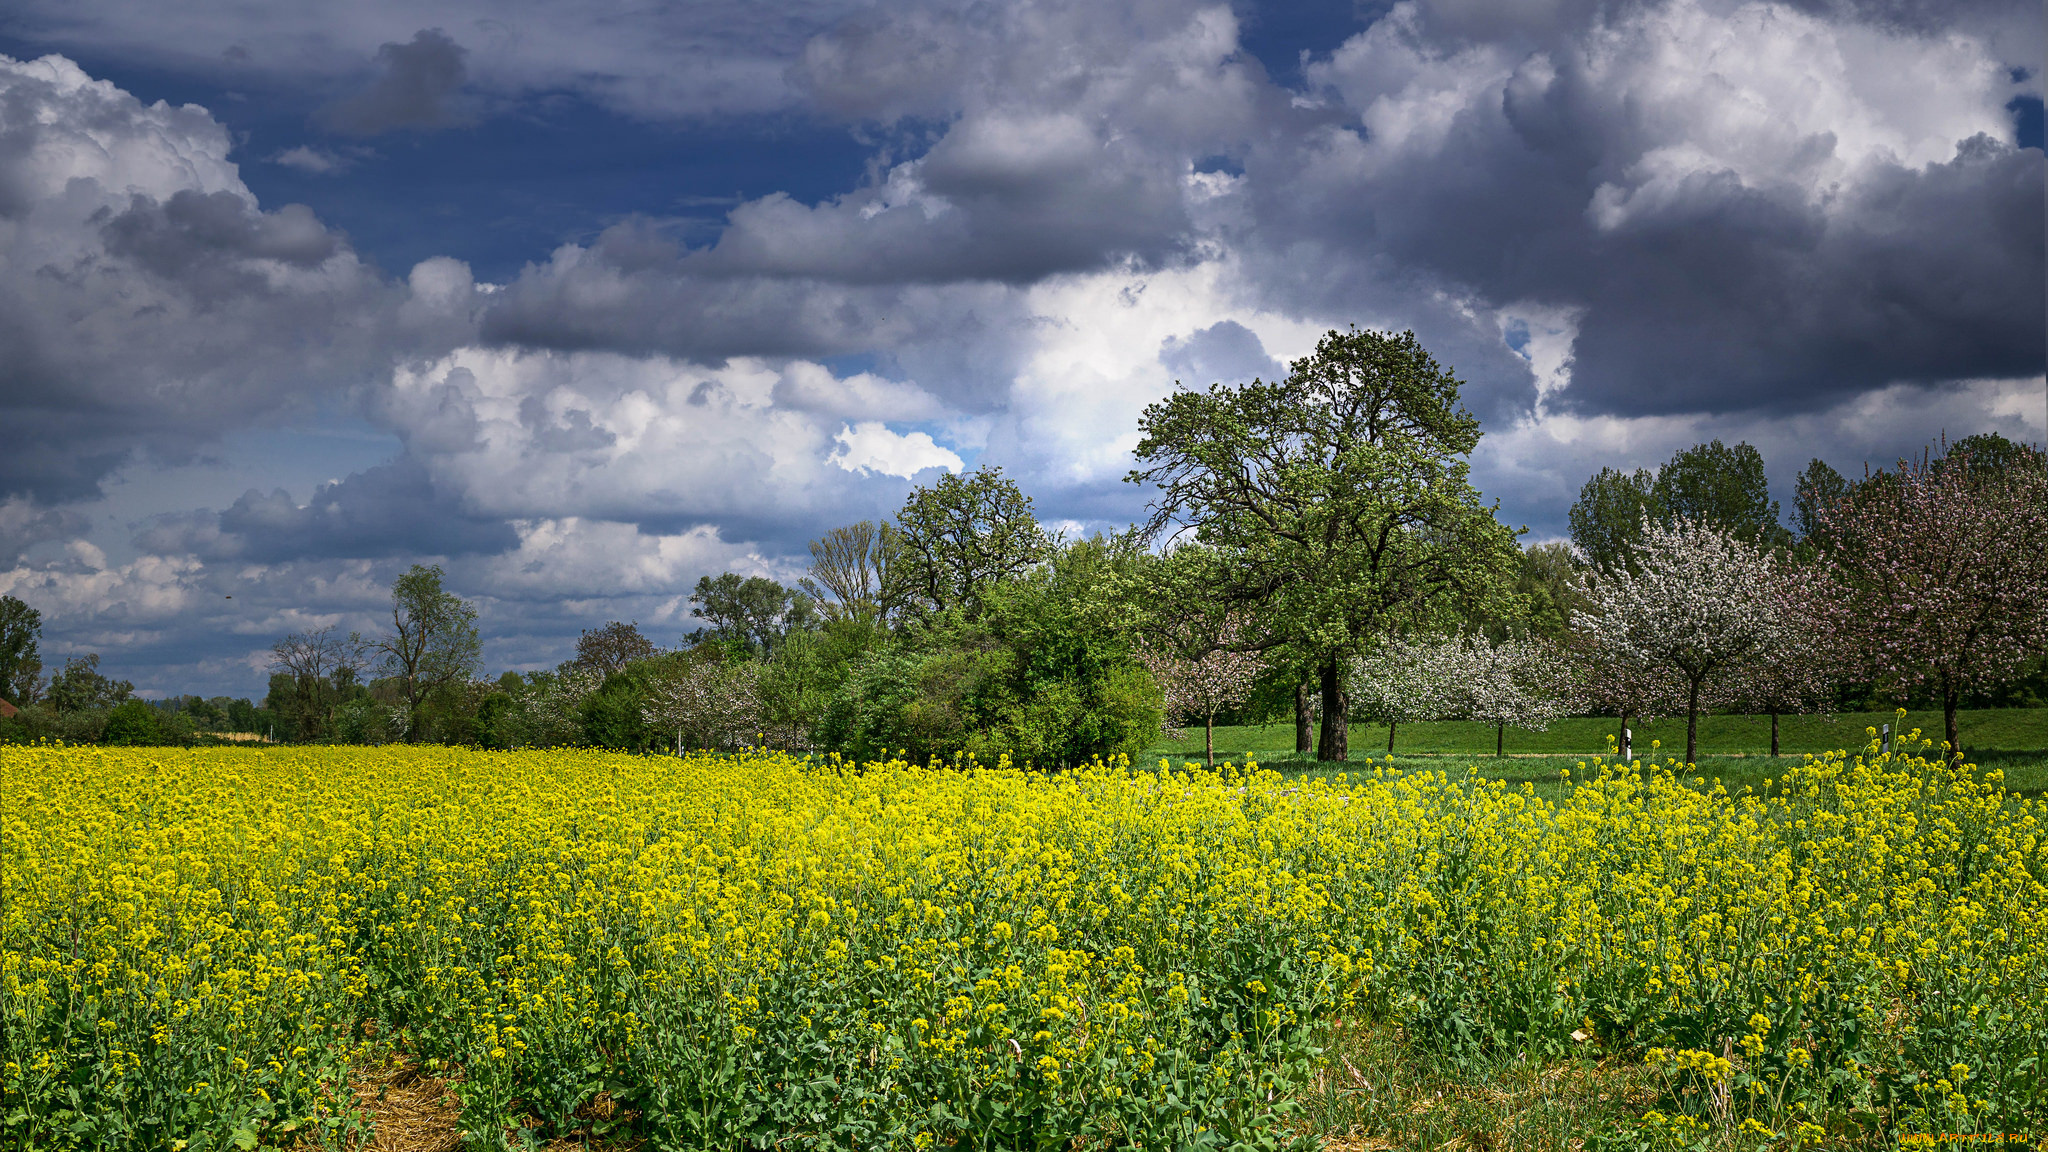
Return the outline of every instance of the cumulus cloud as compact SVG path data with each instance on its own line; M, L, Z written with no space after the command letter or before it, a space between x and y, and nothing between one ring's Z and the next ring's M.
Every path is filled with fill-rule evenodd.
M403 438L439 488L460 494L478 516L517 520L584 518L634 524L653 532L672 533L710 524L728 541L760 541L793 550L829 524L871 516L901 500L904 486L894 479L852 479L829 463L838 421L825 417L836 382L816 363L735 358L718 367L671 358L464 347L438 360L399 368L377 400L379 417ZM882 392L911 408L920 407L912 388L859 374L846 386L852 394ZM794 393L811 401L806 408L777 403Z
M1267 353L1257 334L1234 320L1223 320L1182 337L1168 337L1162 344L1159 361L1187 386L1198 388L1212 382L1241 383L1256 378L1274 380L1284 375L1283 367Z
M1309 70L1313 86L1342 117L1256 155L1246 166L1263 224L1258 240L1293 262L1310 253L1339 265L1377 256L1379 283L1421 280L1498 307L1519 300L1578 312L1570 388L1560 400L1593 413L1817 408L1894 379L1919 383L2036 371L2044 341L2040 154L2014 148L2009 64L1976 38L1814 16L1781 4L1672 2L1595 11L1534 31L1508 22L1488 33L1456 20L1457 6L1406 2ZM1325 302L1355 281L1323 274L1297 278L1296 300Z
M837 446L831 461L849 472L867 473L872 472L910 479L929 469L941 469L958 473L965 465L956 453L937 444L928 432L897 433L878 421L865 421L842 429L834 438Z
M185 459L228 427L254 421L362 379L389 355L387 317L401 296L303 205L263 211L238 177L226 131L203 108L143 103L59 57L22 61L0 59L0 217L0 496L27 495L44 502L90 496L102 478L141 448L165 459Z
M72 509L39 508L23 497L14 497L0 501L0 564L13 565L37 545L52 541L68 541L80 538L90 525L82 514Z

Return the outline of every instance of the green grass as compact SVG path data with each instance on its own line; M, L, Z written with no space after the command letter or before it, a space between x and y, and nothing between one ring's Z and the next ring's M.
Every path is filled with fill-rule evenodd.
M1301 1128L1322 1138L1330 1152L1418 1149L1564 1152L1581 1147L1591 1132L1629 1128L1658 1098L1658 1085L1650 1069L1638 1062L1588 1058L1535 1062L1516 1056L1491 1066L1456 1066L1411 1049L1389 1027L1338 1021L1320 1039L1330 1061L1301 1099Z
M1494 757L1495 729L1479 723L1451 721L1403 725L1396 732L1396 752L1390 763L1386 753L1387 731L1383 725L1352 724L1349 741L1352 762L1374 761L1404 771L1477 769L1482 776L1533 785L1538 793L1554 799L1563 791L1564 772L1606 750L1619 725L1611 718L1568 718L1541 733L1508 729L1505 760ZM1763 716L1721 715L1701 717L1697 776L1736 791L1778 778L1807 754L1864 747L1867 729L1897 720L1893 712L1868 712L1833 715L1780 717L1780 758L1769 757L1769 719ZM2001 770L2010 791L2032 795L2048 795L2048 708L1963 711L1958 718L1965 755L1984 770ZM1247 757L1290 775L1328 775L1343 769L1294 753L1292 724L1219 727L1215 736L1218 762L1242 763ZM1684 754L1684 718L1634 724L1637 758L1662 760ZM1202 731L1193 727L1184 740L1151 748L1138 763L1151 764L1162 758L1200 762L1203 751ZM1942 722L1940 713L1909 712L1902 727L1939 740Z

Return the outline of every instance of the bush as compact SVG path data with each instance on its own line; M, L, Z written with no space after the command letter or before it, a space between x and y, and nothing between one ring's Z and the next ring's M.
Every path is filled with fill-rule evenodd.
M154 745L162 742L157 710L142 700L131 699L113 708L108 714L101 738L102 743L119 746Z

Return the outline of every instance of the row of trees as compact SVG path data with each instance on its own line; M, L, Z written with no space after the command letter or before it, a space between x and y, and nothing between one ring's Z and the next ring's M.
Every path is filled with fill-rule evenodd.
M184 744L209 736L257 734L274 725L276 718L244 698L183 696L150 702L136 697L133 682L115 679L102 672L97 652L73 656L45 680L40 651L41 613L14 596L0 596L0 700L7 701L14 714L0 717L0 742L54 739L75 743L150 744Z
M1943 711L1945 740L1959 749L1957 713L1963 702L2048 674L2048 472L2040 453L1986 435L1851 483L1817 460L1800 477L1797 536L1777 525L1754 448L1711 444L1681 452L1662 471L1629 477L1608 469L1590 479L1571 518L1585 561L1551 587L1565 606L1565 627L1515 629L1513 635L1414 635L1391 638L1359 663L1362 713L1391 726L1406 721L1457 718L1539 729L1559 715L1596 709L1620 718L1685 714L1688 761L1697 755L1697 720L1702 711L1728 709L1769 714L1775 756L1780 714L1827 709L1847 692L1866 698L1932 703Z
M1570 514L1574 544L1523 548L1468 480L1479 424L1458 402L1459 382L1409 335L1332 331L1281 380L1180 392L1144 410L1131 480L1153 494L1145 524L1120 535L1069 540L1042 528L1025 493L991 467L918 488L891 520L841 526L812 543L809 572L792 584L729 572L700 580L690 602L701 626L674 651L660 648L630 622L584 633L574 659L553 670L482 679L474 609L446 590L440 570L416 566L393 585L391 628L371 637L314 631L278 643L269 704L293 739L441 739L509 747L584 742L622 748L726 746L759 740L857 755L973 752L1053 764L1142 747L1170 724L1294 715L1298 750L1343 760L1353 719L1399 724L1451 716L1536 728L1564 711L1650 716L1737 706L1775 712L1823 706L1849 692L1933 696L1952 716L1963 701L2036 670L2048 631L2048 538L2040 454L1988 436L1850 483L1816 460L1801 477L1792 533L1782 526L1755 449L1716 442L1683 451L1657 471L1596 473Z

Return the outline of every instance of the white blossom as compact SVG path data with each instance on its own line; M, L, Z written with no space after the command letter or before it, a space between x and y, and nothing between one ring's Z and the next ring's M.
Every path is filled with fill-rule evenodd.
M1574 621L1589 636L1609 665L1668 669L1684 682L1688 720L1687 762L1696 759L1697 715L1702 705L1728 693L1728 677L1738 673L1747 662L1776 648L1784 639L1781 578L1773 559L1760 549L1710 525L1681 519L1668 526L1646 520L1641 541L1635 548L1636 571L1621 570L1598 577L1584 591L1591 607Z
M758 686L758 668L749 662L734 660L686 659L670 662L650 680L643 702L643 720L655 730L676 734L678 743L711 748L733 748L749 743L762 726L762 710Z

